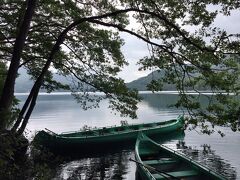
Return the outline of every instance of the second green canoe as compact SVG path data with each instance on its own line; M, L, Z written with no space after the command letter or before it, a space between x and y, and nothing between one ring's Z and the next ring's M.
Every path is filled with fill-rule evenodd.
M226 178L216 173L210 169L196 162L182 154L171 149L165 146L159 144L152 140L146 136L144 134L140 133L135 146L135 153L136 161L134 160L137 164L138 172L142 179L147 180L161 180L165 179L198 180L226 180Z

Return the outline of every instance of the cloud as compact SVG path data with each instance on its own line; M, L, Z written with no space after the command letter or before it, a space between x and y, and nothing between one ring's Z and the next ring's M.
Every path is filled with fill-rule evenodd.
M125 57L125 58L129 64L129 65L124 67L123 71L119 73L119 76L125 80L127 82L129 82L143 76L147 75L150 72L148 71L138 71L138 70L140 66L138 65L137 64L138 61L145 56L148 56L149 54L148 48L146 43L136 37L133 36L126 33L120 33L121 38L123 38L125 42L125 44L122 48L122 51Z
M240 33L240 14L239 10L235 10L233 11L232 11L230 16L224 16L221 14L219 14L216 18L214 22L214 25L221 28L225 30L229 33Z
M127 82L129 82L138 78L141 77L145 76L151 72L152 71L138 71L139 66L136 65L139 59L140 59L145 56L149 56L149 50L148 52L147 44L141 40L133 36L126 33L120 33L120 36L124 39L125 43L125 44L122 48L123 53L126 59L129 63L129 66L125 67L121 73L119 73L119 76L125 80ZM240 25L240 12L236 10L233 10L230 16L224 16L221 14L218 15L215 20L213 24L213 25L223 29L227 31L229 33L239 33ZM192 30L190 29L192 28L188 29L186 30Z

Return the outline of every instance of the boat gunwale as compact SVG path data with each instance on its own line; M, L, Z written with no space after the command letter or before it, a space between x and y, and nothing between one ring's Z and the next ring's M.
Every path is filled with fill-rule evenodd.
M137 167L138 166L145 171L147 176L152 179L154 180L156 179L153 175L149 170L149 169L145 167L143 162L140 156L139 149L140 144L141 140L141 139L138 138L144 134L141 132L140 132L137 139L135 146L135 156L136 160L140 162L140 163L137 163ZM142 163L144 165L139 164Z
M184 159L192 164L198 168L199 168L200 171L203 170L208 172L215 176L219 177L220 179L224 179L226 178L222 177L222 175L218 173L206 166L201 164L201 163L198 162L191 158L186 156L183 154L168 147L164 145L158 144L161 146L163 147L161 148L164 148L169 151L172 151L170 152L179 156L176 157L180 157Z
M132 130L134 129L127 129L119 131L109 132L108 132L104 134L91 135L77 136L63 136L68 134L61 134L63 133L56 135L51 135L59 139L92 139L102 137L108 137L122 135L129 134L135 132L139 132L144 131L153 130L161 128L165 128L180 124L181 122L181 118L177 118L179 119L173 119L168 121L171 121L176 120L173 122L164 124L165 122L169 122L167 121L163 121L163 124L154 126L155 127L146 127L142 129ZM145 123L148 124L155 124L160 122L154 122L152 123ZM115 126L118 127L129 127L127 126ZM88 130L90 131L85 131L87 132L91 132L95 130ZM101 130L103 129L99 129L97 130ZM78 131L79 133L81 132L79 131Z
M138 138L136 144L138 141L138 145L139 145L141 140L143 139L147 140L146 139L151 142L157 146L161 147L163 149L168 152L172 153L176 158L180 158L180 159L184 160L184 161L194 165L197 169L203 173L209 173L214 176L220 178L218 179L226 180L226 178L220 174L213 170L212 170L208 167L198 162L193 159L188 157L182 153L181 153L170 148L164 145L158 143L154 141L145 135L146 134L140 133L141 139ZM141 160L141 159L139 155L139 151L135 149L136 152L138 152L138 156L140 160ZM144 163L142 161L140 162ZM149 173L151 174L150 171ZM152 177L155 179L153 176ZM145 169L147 169L146 167Z
M149 125L161 123L161 124L154 126L155 127L162 125L167 125L171 124L167 122L174 121L170 123L176 123L180 121L181 121L181 116L179 116L179 117L175 119L167 120L160 122L143 123L139 124L135 123L137 124L129 124L121 126L122 125L118 126L115 126L117 125L102 127L89 129L85 130L85 132L97 131L102 130L108 129L111 128L116 128L129 127L136 126L145 125ZM72 131L62 132L61 134L57 134L61 136L62 136L70 134L80 133L83 132L83 130L79 130L77 131ZM151 128L151 127L152 126L148 127ZM166 123L168 124L165 124Z

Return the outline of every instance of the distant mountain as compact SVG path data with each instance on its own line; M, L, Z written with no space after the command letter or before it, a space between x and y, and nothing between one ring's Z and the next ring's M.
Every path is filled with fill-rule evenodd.
M19 75L17 79L16 80L15 89L15 93L26 93L30 91L34 83L34 82L27 73L27 71L25 69L21 68L18 73ZM57 73L53 73L53 80L59 82L64 85L69 85L74 87L73 85L72 78L69 76L66 77L58 74ZM88 85L83 83L83 88L87 90L93 90L91 89L93 88ZM68 91L64 89L60 89L55 91L53 92L64 92ZM46 92L46 90L44 89L40 89L40 92Z
M20 70L19 68L19 73L18 71L19 75L17 79L16 78L15 91L17 93L25 93L30 91L33 85L33 81L31 80L29 75L27 74L26 70L21 68Z
M28 75L26 70L22 68L20 68L18 73L19 75L17 79L16 80L15 89L15 93L25 93L30 91L34 83L33 80L31 80L29 75ZM67 84L69 83L66 77L58 75L59 74L53 74L53 79L57 81L62 83L63 84ZM47 91L43 89L39 90L42 92L46 92ZM58 90L61 91L65 91L63 90Z
M128 88L133 89L137 89L139 91L145 91L147 90L147 86L152 80L156 80L159 79L164 76L164 71L155 71L151 73L144 77L142 77L131 82L127 83L126 84ZM164 83L163 90L176 90L175 85L171 84L165 84Z
M147 85L153 80L159 79L160 78L164 76L164 73L161 71L155 71L144 77L142 77L131 82L126 84L128 88L132 89L136 89L140 91L144 91L147 90ZM30 78L25 69L20 69L19 71L19 75L16 81L15 92L18 93L25 93L30 91L33 85L33 81ZM61 83L66 84L68 83L68 81L65 77L55 74L54 75L54 79ZM174 85L172 85L166 84L165 86L164 84L163 90L175 90L175 89ZM46 91L42 89L41 92L45 92Z
M151 73L144 77L142 77L126 84L127 87L131 89L136 89L139 91L146 91L147 89L147 85L153 80L162 79L160 78L164 76L164 71L155 71ZM15 92L18 93L25 93L30 91L33 85L33 81L30 78L30 77L24 69L20 69L19 74L20 74L16 81L16 85ZM54 74L54 80L55 80L63 84L68 84L69 82L67 78L59 75L58 74ZM176 88L174 84L167 84L167 83L163 85L163 89L161 89L167 91L172 91L176 90ZM207 90L207 89L200 85L199 83L199 85L195 87L199 90ZM45 92L46 91L42 89L41 92ZM86 86L87 90L88 89L90 88ZM57 90L60 91L64 91L62 90ZM192 89L187 89L190 90Z
M148 84L153 80L157 80L162 78L163 76L164 78L164 70L159 70L151 73L144 77L142 77L131 82L127 83L126 84L128 88L133 89L137 89L139 91L144 91L148 90L147 87ZM162 88L163 91L176 91L176 87L175 84L171 84L165 83ZM203 85L204 83L199 81L197 85L195 85L195 89L202 91L207 91L211 89ZM185 90L194 90L190 87L186 87ZM196 73L191 75L194 76L196 77L200 75Z

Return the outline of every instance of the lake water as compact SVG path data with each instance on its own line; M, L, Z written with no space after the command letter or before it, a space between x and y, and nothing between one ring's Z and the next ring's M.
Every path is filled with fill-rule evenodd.
M142 93L143 100L139 104L139 108L137 112L138 118L134 120L127 118L123 118L111 112L108 108L108 102L104 99L100 104L100 108L96 109L82 110L71 95L66 93L56 93L48 95L44 94L39 96L38 101L27 128L27 132L30 136L38 130L47 128L57 133L69 131L77 131L85 125L93 127L98 127L116 125L120 125L120 120L126 120L130 123L152 122L168 120L175 118L179 115L184 113L182 110L168 107L177 100L178 95L175 93L162 93L158 94ZM233 132L227 128L219 128L227 135L222 138L217 134L213 134L210 136L201 134L197 131L193 131L185 130L185 134L174 135L163 140L158 140L162 143L170 147L186 154L190 157L204 164L218 172L224 175L229 179L240 179L240 132ZM129 157L134 158L134 152L132 148L126 148L92 157L79 158L60 165L57 173L54 179L122 179L131 180L138 179L135 177L136 167L134 162L129 161ZM27 97L23 94L17 94L17 98L23 101Z

